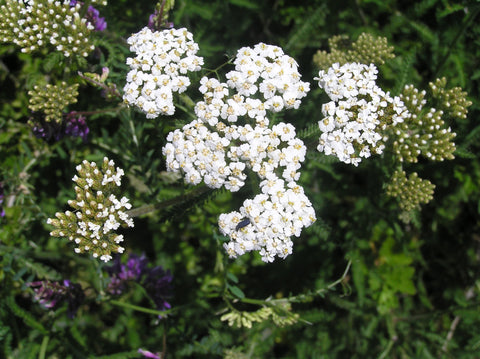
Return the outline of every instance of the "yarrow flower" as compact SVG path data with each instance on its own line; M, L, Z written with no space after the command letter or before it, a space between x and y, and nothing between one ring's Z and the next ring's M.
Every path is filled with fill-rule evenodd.
M428 106L427 101L425 98L426 92L425 90L420 91L412 85L406 85L400 95L401 100L403 101L411 114L411 118L390 130L390 136L393 140L392 147L396 158L401 162L411 162L416 163L420 154L431 161L442 161L446 159L453 159L456 147L453 141L456 135L449 126L447 127L444 119L445 115L444 110ZM465 106L459 114L460 119L466 114L467 108ZM439 105L448 111L448 107L444 102L440 102ZM444 90L444 88L439 88L439 91Z
M44 120L47 122L62 122L64 112L67 107L68 106L77 102L79 84L74 84L70 85L65 82L60 82L54 85L48 84L42 86L38 85L34 86L33 90L28 91L28 95L30 96L28 108L34 112L42 112L44 115Z
M260 250L263 260L272 261L276 255L284 258L291 253L292 244L289 238L293 235L300 236L301 228L308 226L315 221L315 214L309 200L303 193L303 188L296 183L300 176L299 170L305 158L306 148L301 140L297 139L294 126L281 122L270 127L267 112L278 112L284 109L296 109L309 89L309 84L301 81L296 62L278 47L261 43L251 48L247 47L240 49L234 62L236 70L226 73L227 82L205 77L201 79L199 89L205 98L194 106L197 119L181 128L169 133L163 153L166 157L168 171L183 172L187 183L197 185L203 180L208 187L215 188L224 187L234 193L245 185L247 170L255 172L262 181L260 185L263 195L256 197L253 215L246 211L252 204L246 201L240 211L220 216L219 224L222 232L233 240L225 247L231 258L252 250ZM249 223L240 229L239 224L245 221Z
M175 110L173 103L173 92L183 93L191 83L186 74L191 71L199 71L203 62L203 58L196 56L199 47L193 40L193 35L184 28L159 31L152 32L147 26L139 32L129 37L127 41L130 45L130 50L136 53L136 57L127 59L126 63L132 68L127 75L127 82L123 90L124 92L123 99L126 104L133 105L145 113L147 118L155 118L161 115L172 115Z
M65 213L57 212L54 219L49 218L46 222L57 228L49 234L55 237L66 237L78 246L73 250L77 253L91 252L94 259L98 257L106 262L112 258L111 253L123 253L124 248L119 245L124 240L123 235L118 235L114 231L121 227L134 227L133 221L125 211L131 208L128 198L122 197L119 201L114 193L121 184L121 178L125 172L119 168L115 170L113 161L105 157L101 168L97 168L96 163L84 161L76 168L78 172L72 179L75 183L76 200L71 200L67 203L76 210L75 212L67 211Z
M94 48L89 36L94 26L79 14L81 7L79 3L71 6L69 0L60 1L44 0L28 0L24 1L8 0L0 8L0 42L11 42L21 47L22 52L28 53L50 45L68 57L76 55L86 57Z
M276 256L284 258L292 253L293 242L289 238L293 236L299 237L303 227L308 227L316 220L315 213L310 201L303 192L303 188L294 182L290 182L285 190L284 181L271 175L270 180L266 180L261 184L263 193L256 196L252 199L245 200L239 212L235 211L227 214L220 215L219 224L222 234L230 237L231 241L223 245L230 257L234 258L250 251L259 251L263 261L272 262Z
M168 269L166 272L161 266L149 267L148 259L143 255L139 256L131 253L126 264L121 264L120 256L116 256L111 267L106 269L110 275L110 282L106 291L114 295L120 295L126 291L131 283L137 283L143 286L148 294L156 305L156 308L161 311L171 308L171 304L166 300L172 296L172 283L173 277Z
M35 293L35 299L43 306L48 309L56 309L66 301L68 305L67 310L67 314L70 318L74 317L79 307L82 303L85 297L84 293L80 285L73 283L69 280L64 280L62 281L38 281L29 283L28 286L32 287Z
M336 155L340 161L357 166L361 162L361 158L367 158L374 154L381 154L385 146L383 142L383 132L388 126L393 127L411 115L401 100L397 97L393 98L376 85L377 69L373 64L369 65L354 63L348 63L342 66L336 63L326 71L319 71L319 87L324 89L331 101L322 106L323 119L319 121L319 127L322 132L317 150L328 155Z

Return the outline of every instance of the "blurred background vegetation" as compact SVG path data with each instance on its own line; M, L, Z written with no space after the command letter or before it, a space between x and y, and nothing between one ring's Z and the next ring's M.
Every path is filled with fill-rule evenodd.
M166 358L480 358L480 183L479 140L480 42L479 1L424 0L420 1L371 0L339 1L177 0L171 18L177 28L185 27L194 34L207 68L215 69L235 54L238 48L263 42L280 46L299 63L302 80L312 82L312 90L299 109L280 116L296 125L297 133L320 120L323 96L313 79L319 72L312 60L317 50L328 50L328 38L342 33L354 40L363 32L385 37L394 48L396 57L380 67L378 84L395 95L408 82L427 90L429 82L445 75L449 87L461 86L472 102L467 119L448 124L456 133L457 154L454 160L434 163L422 160L410 168L436 185L434 200L425 206L407 224L400 220L397 202L385 196L385 165L373 157L356 168L315 153L318 137L306 141L310 153L302 169L301 181L317 213L318 221L294 241L293 255L268 265L251 253L234 260L226 259L217 225L218 214L238 208L252 189L247 188L234 195L224 191L209 192L194 202L135 219L135 229L124 232L129 253L145 253L151 262L173 271L174 295L170 302L175 311L159 321L156 316L119 306L101 296L105 278L100 263L74 254L67 241L49 237L45 219L66 208L66 201L73 197L72 175L82 159L97 161L107 155L128 174L123 189L135 206L172 198L190 190L179 181L166 175L161 150L166 133L184 123L181 116L146 122L140 114L123 115L116 110L89 116L90 142L69 139L50 145L34 137L28 124L27 94L35 77L49 69L48 61L39 56L20 54L13 45L0 45L0 181L4 183L6 216L0 219L0 357L13 358L138 358L137 348L166 353ZM100 42L101 55L83 71L99 72L101 66L109 66L113 80L122 89L127 68L124 62L129 53L124 39L145 26L154 8L155 2L116 0L99 9L109 25ZM247 328L230 327L219 319L226 306L222 298L226 284L234 284L239 298L278 299L303 293L307 298L290 309L301 316L297 323L283 328L267 320ZM83 284L93 299L81 307L73 321L63 311L49 312L33 302L26 283L36 280L67 278ZM116 107L99 96L99 90L83 86L75 110L92 110ZM148 308L149 302L134 289L120 300ZM351 260L351 268L338 285L320 295L314 293L340 278ZM255 310L259 308L244 301L234 304L243 311Z

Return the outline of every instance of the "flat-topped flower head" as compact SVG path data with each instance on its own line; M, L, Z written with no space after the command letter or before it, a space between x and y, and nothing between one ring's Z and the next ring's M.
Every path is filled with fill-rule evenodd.
M292 182L285 186L285 182L279 179L271 181L267 180L261 184L263 193L245 201L239 212L235 211L230 213L219 215L219 226L222 234L230 237L230 241L223 245L231 259L250 251L259 251L263 261L272 262L277 257L284 258L292 253L293 242L289 239L293 236L299 237L302 229L311 225L316 219L314 210L310 202L303 192L303 188Z
M126 62L131 69L127 76L127 82L123 90L124 92L123 98L125 103L135 106L145 113L147 118L155 118L161 115L172 115L175 110L172 93L176 92L183 93L191 83L187 76L188 72L199 71L204 59L195 55L200 47L193 41L193 35L184 28L178 29L170 29L154 32L147 27L129 37L127 41L130 45L130 50L136 53L135 58L127 58Z
M49 234L55 237L65 237L76 244L75 253L91 253L94 258L99 258L107 263L112 257L112 253L123 253L124 249L120 244L124 240L123 235L119 235L113 232L120 227L134 227L133 221L125 211L131 208L128 198L124 197L118 200L114 193L121 184L121 178L125 172L121 169L114 167L114 162L105 157L102 165L99 169L95 162L84 161L76 168L78 172L72 179L75 183L76 199L67 202L76 212L66 211L65 213L57 212L54 219L50 218L46 222L57 228Z
M290 237L300 235L301 229L315 222L315 214L309 200L303 193L303 188L296 183L300 176L299 170L305 158L306 148L303 142L297 138L294 125L282 122L270 126L268 114L290 109L297 109L309 89L309 84L301 81L296 61L284 53L280 47L261 43L253 46L239 49L234 64L236 69L226 74L226 83L214 78L202 77L199 89L204 98L195 105L196 120L170 133L162 152L166 156L167 170L184 174L185 182L196 185L203 181L209 188L223 188L235 193L246 184L248 173L256 173L259 179L262 195L255 197L256 209L252 209L257 215L236 212L221 215L219 222L222 233L230 237L231 241L225 248L232 258L255 249L261 251L263 261L272 261L277 256L284 258L291 253L292 245Z
M323 152L327 155L335 155L340 161L350 164L358 165L362 158L367 158L374 154L381 154L385 146L382 141L383 137L383 132L388 126L392 127L403 121L411 115L401 100L397 97L393 98L376 85L377 69L373 64L367 65L356 63L348 63L341 66L337 62L326 71L320 71L318 79L319 85L326 93L332 101L322 105L322 112L324 117L318 124L322 133L319 140L318 151Z

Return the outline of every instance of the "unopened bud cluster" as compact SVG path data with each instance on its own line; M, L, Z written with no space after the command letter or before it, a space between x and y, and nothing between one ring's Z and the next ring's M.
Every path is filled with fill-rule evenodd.
M328 41L330 49L330 53L320 50L314 55L313 61L321 69L326 70L335 63L343 64L355 62L366 64L384 65L386 59L390 59L396 57L393 53L394 48L389 46L385 37L376 37L367 33L362 33L356 41L352 43L348 36L344 35L338 35L331 37Z
M324 117L318 124L322 133L319 140L318 151L323 152L327 155L335 155L340 161L357 166L361 162L361 158L367 158L374 154L381 154L385 146L383 142L383 130L389 126L396 126L410 116L405 106L398 97L393 98L376 85L377 69L373 64L367 65L356 63L348 63L341 66L337 63L325 71L321 70L317 79L321 88L325 90L331 101L321 106Z
M216 79L204 77L200 82L204 100L197 103L195 109L197 119L183 127L170 133L167 138L168 142L163 149L169 171L183 172L187 183L198 184L203 180L210 188L219 188L223 186L233 193L245 185L247 170L255 172L261 180L260 185L262 193L251 200L246 200L240 211L220 215L219 225L223 234L229 236L231 240L225 247L231 258L258 249L264 261L273 261L276 256L285 257L292 252L291 235L299 236L302 228L308 226L315 221L315 214L310 202L296 182L299 178L301 164L305 159L306 147L300 139L296 138L295 126L281 122L271 127L266 111L279 112L285 109L296 109L309 89L309 84L301 81L295 60L284 53L280 47L259 43L252 48L246 47L238 50L234 70L226 74L227 82L223 83Z
M462 88L458 87L453 88L448 90L445 89L446 85L446 78L445 77L437 79L435 82L430 82L429 85L432 92L432 96L438 101L438 106L448 115L454 118L463 119L467 117L468 110L467 108L472 105L472 102L466 99L467 92L462 91Z
M79 13L81 6L79 2L72 7L70 0L59 1L49 0L28 0L24 1L12 0L6 0L5 5L0 6L0 42L11 42L21 47L21 51L27 53L49 46L53 46L58 51L62 52L65 57L74 56L81 56L86 57L94 48L89 36L94 27L85 18L81 18Z
M118 200L114 193L120 185L124 171L118 167L115 169L113 160L104 157L102 167L98 168L95 162L84 161L76 168L79 174L74 176L72 180L76 183L75 189L76 199L67 202L76 211L57 212L54 219L49 218L46 222L57 228L49 234L55 237L65 237L76 244L75 253L91 253L94 258L99 258L107 263L112 257L112 253L123 253L124 249L120 244L124 240L123 235L118 235L114 231L121 227L134 227L133 221L125 211L131 208L129 201L125 196Z
M173 92L183 93L191 83L186 74L192 71L200 71L204 59L195 55L200 47L193 41L193 35L184 28L180 29L172 29L152 32L147 26L140 31L130 36L127 41L131 45L130 50L136 53L136 57L127 59L126 63L131 69L127 76L127 82L123 90L124 94L123 99L126 104L133 105L145 113L147 118L155 118L161 115L173 115L175 108L173 102Z
M79 84L68 85L66 82L62 82L55 85L48 84L43 86L35 85L33 90L28 91L30 97L29 102L29 109L34 112L43 112L46 122L55 122L60 123L62 120L62 115L68 105L72 104L77 102L78 90Z
M235 326L239 328L251 328L254 322L260 323L267 320L272 320L275 325L282 327L297 323L300 316L296 313L291 313L291 304L287 302L280 304L276 304L280 308L272 307L263 307L254 312L241 311L233 310L223 315L220 319L222 321L227 321L229 326Z
M427 203L433 199L433 194L435 186L428 180L419 178L417 173L413 173L407 178L405 171L396 171L387 186L386 191L387 195L398 198L400 208L405 211L408 212L419 208L421 203Z
M422 155L430 160L441 161L454 158L455 145L452 141L456 134L452 132L450 127L446 127L442 119L443 111L438 109L425 107L427 102L425 99L426 92L417 90L413 85L406 85L400 97L409 111L411 116L402 123L394 127L391 132L391 136L393 139L393 150L396 157L400 162L408 162L413 163L418 162L418 156Z

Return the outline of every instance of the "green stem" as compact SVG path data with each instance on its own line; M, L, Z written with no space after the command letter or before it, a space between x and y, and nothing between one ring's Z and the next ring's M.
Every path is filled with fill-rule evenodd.
M385 349L378 358L378 359L382 359L386 358L393 346L395 342L394 340L390 340Z
M181 195L171 199L163 201L161 203L145 205L138 208L133 209L126 212L130 217L137 217L157 210L166 208L176 204L183 203L204 193L211 189L206 186L201 186L190 192L186 195Z
M121 111L122 109L121 107L118 107L114 108L100 110L90 111L72 111L65 116L69 118L75 117L78 115L90 115L106 113L117 113Z
M322 294L330 290L339 284L343 282L347 275L350 269L352 263L350 259L344 272L340 278L330 284L326 287L317 290L309 295L302 294L295 296L286 297L286 298L267 300L262 300L249 298L245 298L239 299L241 302L258 305L266 305L270 304L275 305L276 303L289 302L291 303L296 302L302 302L309 297L313 296L317 296Z
M49 340L50 339L48 335L44 336L42 341L38 357L38 359L45 359L46 352Z
M168 315L174 311L173 309L161 311L153 309L143 307L123 302L116 300L109 300L109 304L110 303L117 306L130 309L141 312L149 314L157 315L162 316Z
M209 72L206 73L208 74L213 73L217 74L217 78L218 76L218 70L227 65L230 65L232 63L233 59L233 57L226 62L216 68L212 70L213 69L204 69Z

